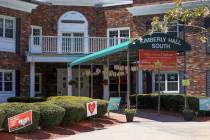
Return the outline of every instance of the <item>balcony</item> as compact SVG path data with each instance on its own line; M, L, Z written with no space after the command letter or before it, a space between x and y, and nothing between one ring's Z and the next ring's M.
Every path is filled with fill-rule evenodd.
M97 37L74 37L54 36L31 36L29 40L29 45L30 43L29 49L29 53L34 54L88 54L102 50L109 47L112 47L121 43L129 40L129 38L117 38Z

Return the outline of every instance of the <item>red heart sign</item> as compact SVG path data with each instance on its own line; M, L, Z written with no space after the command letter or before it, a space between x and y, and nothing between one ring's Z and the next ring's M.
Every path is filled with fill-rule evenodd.
M91 115L94 111L96 107L96 105L93 101L93 103L88 104L88 109L91 113Z

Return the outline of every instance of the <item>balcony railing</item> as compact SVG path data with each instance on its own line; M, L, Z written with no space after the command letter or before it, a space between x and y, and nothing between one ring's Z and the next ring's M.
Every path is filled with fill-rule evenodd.
M31 36L29 40L30 48L30 53L46 53L69 54L86 54L96 52L104 49L110 47L112 47L121 43L129 40L129 38L117 38L97 37L77 37L49 36Z

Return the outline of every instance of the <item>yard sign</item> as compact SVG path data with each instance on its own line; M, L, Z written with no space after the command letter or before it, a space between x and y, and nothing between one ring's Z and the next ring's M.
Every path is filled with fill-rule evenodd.
M12 117L8 118L8 124L9 132L15 131L26 127L32 124L32 110L27 111L25 112Z
M86 104L87 113L87 117L89 117L97 114L97 101L93 101Z
M203 98L199 99L199 110L204 111L210 111L210 98Z
M119 107L121 99L120 97L113 97L111 98L110 98L108 106L108 111L114 111L119 109Z

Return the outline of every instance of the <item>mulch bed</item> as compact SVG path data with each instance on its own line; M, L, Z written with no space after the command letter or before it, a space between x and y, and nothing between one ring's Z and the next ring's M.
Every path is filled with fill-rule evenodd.
M106 116L102 118L93 119L96 121L90 120L92 119L80 121L79 123L73 125L69 125L61 126L55 128L49 129L38 129L34 132L25 134L18 134L14 133L0 132L0 140L34 140L51 139L68 136L86 132L95 131L97 127L97 129L104 129L110 126L126 122L125 117L126 116L114 114L110 114L110 116L108 117Z

